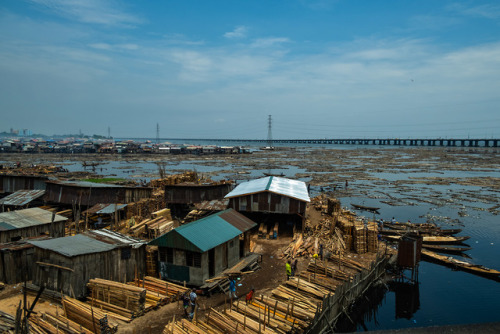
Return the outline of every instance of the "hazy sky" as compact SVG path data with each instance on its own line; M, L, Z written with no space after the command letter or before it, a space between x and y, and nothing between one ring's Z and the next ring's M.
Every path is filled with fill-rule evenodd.
M1 0L0 8L0 131L27 128L36 133L53 134L76 133L107 135L109 125L113 137L156 137L156 123L160 125L161 138L268 138L268 114L273 116L273 138L432 137L500 137L500 1L394 0L271 0L225 1L157 0L138 1L112 0Z

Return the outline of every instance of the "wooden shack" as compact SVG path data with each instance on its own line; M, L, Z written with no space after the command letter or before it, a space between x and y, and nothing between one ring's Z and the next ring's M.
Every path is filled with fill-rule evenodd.
M34 246L27 241L29 240L20 240L13 242L0 244L0 282L3 282L7 284L13 284L25 281L25 280L29 281L32 280L33 256L34 250ZM44 236L45 237L36 238L36 240L44 240L50 237Z
M44 199L47 202L57 203L71 205L76 204L86 206L92 206L101 203L123 203L125 204L138 201L145 198L150 198L152 194L152 188L148 187L144 187L126 186L110 184L96 183L84 181L64 181L59 180L55 181L46 181L46 191Z
M38 285L45 283L48 289L69 294L73 294L77 297L82 297L86 295L86 285L91 278L100 278L122 282L132 281L137 275L141 277L145 274L146 256L146 242L112 231L103 229L90 231L72 236L47 240L29 242L35 246L34 260L33 284Z
M302 227L302 221L305 214L307 204L310 200L306 184L302 181L273 176L270 176L242 183L237 186L223 198L229 199L228 207L243 213L255 213L294 216L286 218L299 225L300 230ZM278 219L275 215L271 220Z
M36 175L24 175L4 174L0 174L0 193L13 193L19 190L45 190L46 186L45 182L48 180L48 176Z
M178 282L199 286L204 284L206 279L216 276L224 270L236 264L241 258L249 253L250 239L248 231L257 225L253 222L233 209L229 209L181 226L153 240L148 244L158 246L159 262L159 272L162 278Z
M165 202L168 204L190 204L204 202L202 201L220 200L233 188L233 184L229 182L221 182L217 183L213 182L199 184L192 182L186 182L184 183L174 184L165 186Z
M24 238L35 237L45 235L53 237L61 237L65 235L65 225L67 218L56 214L49 211L38 208L29 208L27 209L0 213L0 244L20 240Z

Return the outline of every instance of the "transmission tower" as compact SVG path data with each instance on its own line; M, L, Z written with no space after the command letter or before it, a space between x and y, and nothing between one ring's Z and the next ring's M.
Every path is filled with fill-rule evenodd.
M268 147L271 148L273 147L272 130L272 115L268 115L268 136L267 141L268 143Z
M159 123L157 123L156 128L156 144L159 144L160 138L159 132L160 133Z

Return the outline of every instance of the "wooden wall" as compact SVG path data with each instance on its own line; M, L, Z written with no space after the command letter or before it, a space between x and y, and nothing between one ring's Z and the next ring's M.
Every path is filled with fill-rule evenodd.
M0 231L0 243L6 243L17 240L21 238L26 238L35 237L43 235L48 235L52 237L65 237L65 221L58 222L50 223L23 228L10 230L6 230Z
M53 290L65 293L71 295L73 290L76 297L82 297L86 295L86 285L91 278L100 278L122 282L132 281L135 277L136 267L138 277L145 275L146 259L145 244L139 248L126 247L114 249L107 252L93 253L81 255L73 257L66 257L58 253L36 247L34 256L35 260L33 279L33 284L40 285L45 282L47 288ZM122 259L122 252L127 252L130 251L130 258L126 259ZM129 250L123 251L124 248Z

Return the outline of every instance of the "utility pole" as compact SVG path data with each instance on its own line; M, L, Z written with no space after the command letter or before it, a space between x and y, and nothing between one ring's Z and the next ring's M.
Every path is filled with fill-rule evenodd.
M268 146L270 149L273 148L272 130L272 115L268 115L268 136L267 143L268 141Z
M159 123L157 123L156 128L156 144L159 144L160 138L159 132L160 133Z

